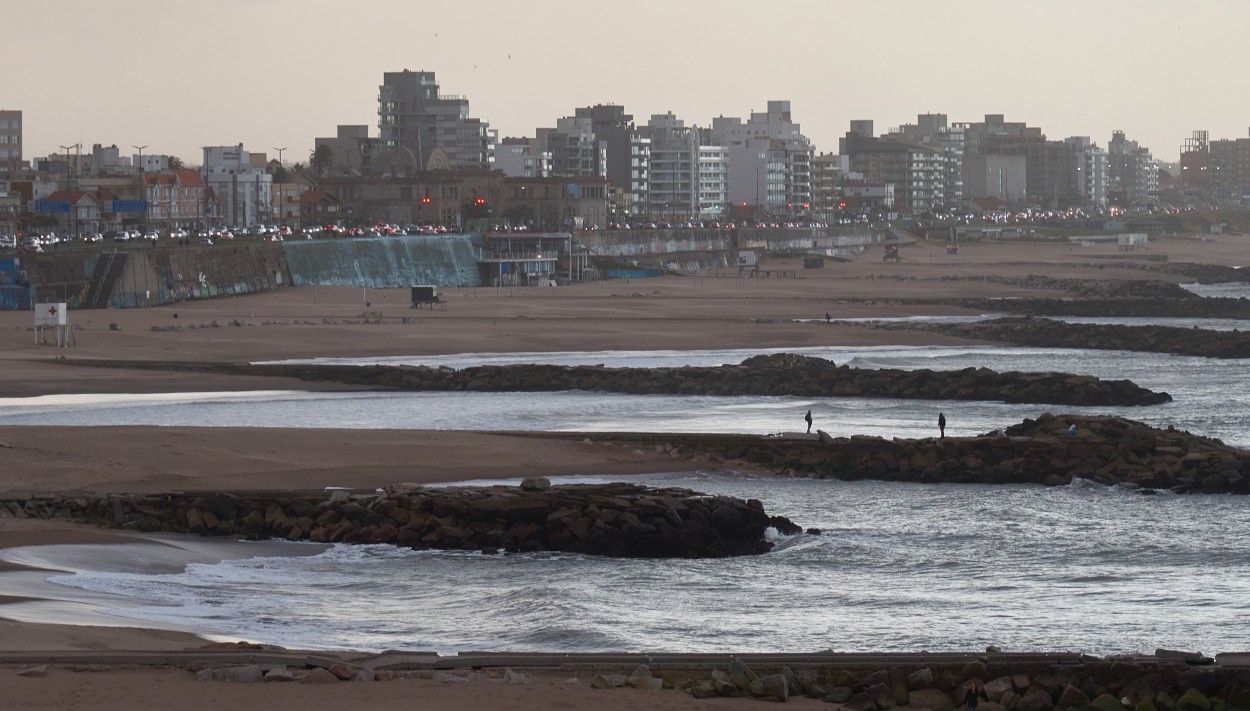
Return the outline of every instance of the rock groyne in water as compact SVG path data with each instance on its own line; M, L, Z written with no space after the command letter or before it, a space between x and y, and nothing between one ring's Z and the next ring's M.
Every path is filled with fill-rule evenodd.
M917 330L940 333L947 336L1005 343L1022 346L1148 352L1214 358L1250 358L1250 332L1155 326L1133 326L1066 323L1049 319L1024 317L997 319L970 323L874 324L876 328L892 330Z
M1227 446L1218 440L1170 428L1162 429L1119 417L1093 417L1046 414L999 431L975 437L907 439L860 436L833 438L822 432L817 438L762 438L750 442L727 439L688 443L726 459L737 459L787 475L852 480L860 479L930 483L1026 484L1067 485L1079 478L1106 485L1131 485L1145 492L1168 490L1178 493L1221 493L1250 494L1250 451Z
M625 483L554 486L542 478L528 480L520 487L393 487L377 492L174 492L159 494L31 494L0 499L0 517L62 518L97 525L148 532L170 532L361 544L390 544L417 549L478 550L490 553L556 551L619 557L676 558L722 557L766 553L773 545L764 538L769 526L789 536L802 530L783 516L769 516L759 501L707 495L679 488L654 489Z
M1171 402L1170 395L1145 389L1127 380L1104 380L1093 376L1058 373L997 372L984 367L950 371L853 368L816 357L782 353L751 357L736 365L670 368L618 368L529 364L469 367L460 370L445 367L364 365L196 363L74 360L62 362L78 365L183 370L249 375L292 377L310 381L335 381L355 386L417 391L535 392L579 391L642 394L737 396L868 397L933 400L1000 401L1009 403L1084 406L1141 406Z

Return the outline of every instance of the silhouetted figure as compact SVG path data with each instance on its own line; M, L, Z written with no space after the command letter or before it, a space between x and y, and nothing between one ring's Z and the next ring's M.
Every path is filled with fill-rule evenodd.
M813 421L812 413L809 409L804 418L807 424L807 433L810 433Z
M938 422L940 433L940 438L944 438L944 432L946 424L946 420L943 413L939 413Z
M964 700L966 711L976 711L978 699L983 698L989 701L986 691L978 686L977 682L974 679L966 691Z
M831 325L831 314L827 312L825 315L825 317L827 325Z

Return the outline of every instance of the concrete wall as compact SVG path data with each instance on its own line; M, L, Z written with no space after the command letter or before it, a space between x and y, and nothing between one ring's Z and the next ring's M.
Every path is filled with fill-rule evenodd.
M269 243L208 246L189 246L135 250L130 252L125 270L114 284L109 295L109 305L115 308L127 308L169 303L192 299L263 292L289 282L281 246Z
M27 270L39 301L65 301L71 308L106 307L125 308L172 303L188 299L266 291L289 281L281 245L269 243L202 246L165 245L108 250L87 250L27 256ZM99 272L109 264L109 253L118 254L114 261L125 264L112 282L101 281ZM97 299L95 292L102 288L106 292Z
M481 280L477 266L476 253L468 236L402 236L394 237L308 241L289 241L285 243L285 253L292 283L297 286L316 284L377 288L404 287L419 284L443 286L481 286Z

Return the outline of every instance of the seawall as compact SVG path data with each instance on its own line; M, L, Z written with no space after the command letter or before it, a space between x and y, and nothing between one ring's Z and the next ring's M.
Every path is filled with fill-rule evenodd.
M406 287L419 284L442 286L481 286L481 279L477 265L477 256L469 236L405 236L284 242L284 249L292 283L297 286L317 284L374 288Z
M801 529L784 517L767 515L760 501L708 495L684 489L658 489L623 483L553 486L544 478L530 478L519 487L504 486L431 488L400 485L383 491L353 492L174 492L146 495L112 494L8 494L0 500L0 518L65 518L85 523L134 530L305 540L327 543L389 544L418 549L479 550L487 553L557 551L617 557L700 558L760 554L772 549L764 534L769 526L791 536Z

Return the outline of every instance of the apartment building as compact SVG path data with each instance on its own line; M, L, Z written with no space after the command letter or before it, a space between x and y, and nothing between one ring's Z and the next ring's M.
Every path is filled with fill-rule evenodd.
M493 148L488 123L469 117L469 100L462 96L441 94L434 72L404 70L400 72L386 72L378 96L378 110L381 147L376 160L380 170L388 167L392 175L407 174L427 170L431 151L438 149L445 153L452 169L489 169L493 159Z
M240 227L273 222L272 176L264 168L253 164L249 152L243 149L243 143L234 146L204 147L201 175L205 184L217 201L208 201L206 219L210 224Z
M552 175L564 177L607 177L607 143L598 138L593 128L593 121L589 118L566 117L558 119L556 128L542 128L537 131L538 142L551 154Z
M1006 122L1002 114L990 114L981 122L962 125L965 138L965 161L971 155L1001 156L1008 157L1017 156L1025 158L1026 182L1025 195L1015 197L1046 208L1059 208L1077 205L1082 201L1075 184L1076 158L1072 146L1062 141L1049 141L1039 128L1019 122ZM968 197L985 197L972 194Z
M23 161L22 152L24 143L23 138L23 125L22 110L0 110L0 173L12 174L21 169Z
M525 137L506 137L496 143L494 168L509 177L550 177L552 169L552 153L539 145L537 139Z
M947 114L919 114L915 124L906 124L891 130L891 139L935 149L941 153L943 178L940 209L957 210L962 206L964 198L963 173L963 162L965 151L965 123L949 124Z
M314 138L314 150L328 151L330 163L325 169L326 174L341 176L363 175L371 172L374 166L374 158L382 146L382 139L369 136L369 127L365 125L338 125L335 136Z
M792 122L790 101L768 101L766 112L753 112L746 123L736 117L715 117L710 131L708 144L724 146L728 160L728 201L737 204L750 204L763 211L776 215L802 216L810 213L812 197L811 176L811 159L814 153L810 139L803 135L799 124Z
M1107 151L1094 144L1089 137L1078 136L1065 139L1065 143L1072 147L1074 157L1075 173L1073 179L1075 190L1083 198L1084 206L1101 209L1107 207L1109 182Z
M623 106L601 104L575 109L575 118L591 119L591 128L597 140L606 144L606 170L604 174L611 183L623 191L628 202L633 205L648 205L650 148L650 142L633 123L633 116L625 113Z
M811 164L812 184L812 211L821 221L828 221L835 215L842 211L842 186L849 168L849 161L845 155L823 153L813 157Z
M1114 131L1108 147L1109 159L1108 170L1111 194L1115 200L1127 206L1149 204L1156 199L1158 192L1158 162L1153 159L1149 150L1136 142L1127 139L1123 131Z
M840 141L841 148L848 157L850 170L861 175L868 183L885 183L894 185L895 209L914 215L940 210L946 206L945 187L947 179L945 154L942 149L888 138L879 138L871 135L871 122L857 121L855 126Z
M1237 139L1223 139L1210 142L1211 188L1216 197L1225 200L1240 203L1250 202L1250 137Z

